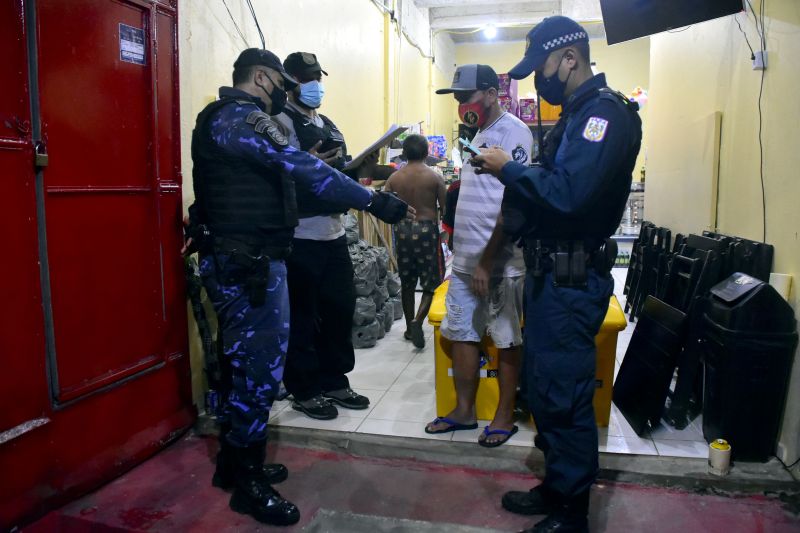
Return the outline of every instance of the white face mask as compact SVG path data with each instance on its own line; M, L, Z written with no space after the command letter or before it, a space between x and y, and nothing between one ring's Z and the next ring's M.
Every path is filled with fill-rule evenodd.
M298 97L299 101L308 107L314 109L320 107L325 91L323 84L319 81L313 80L308 82L300 84L300 96Z

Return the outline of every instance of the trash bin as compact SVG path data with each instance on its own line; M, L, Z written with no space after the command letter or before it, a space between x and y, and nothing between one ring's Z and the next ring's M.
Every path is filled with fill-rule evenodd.
M596 389L594 397L594 404L597 426L606 428L609 423L618 331L625 329L627 323L621 307L616 297L612 296L607 314L595 341L597 350ZM446 312L445 301L449 281L446 281L436 289L428 317L430 323L434 329L436 404L437 416L445 416L456 407L456 396L452 373L451 342L440 335L440 326ZM499 399L499 387L497 378L498 364L497 348L493 344L490 338L484 337L481 343L481 362L479 383L476 398L476 410L477 418L483 420L493 420Z
M766 461L774 454L786 395L793 356L798 342L794 313L788 303L767 283L742 273L736 273L711 289L703 317L702 346L705 372L704 385L703 433L708 442L722 437L732 445L732 458L744 461Z

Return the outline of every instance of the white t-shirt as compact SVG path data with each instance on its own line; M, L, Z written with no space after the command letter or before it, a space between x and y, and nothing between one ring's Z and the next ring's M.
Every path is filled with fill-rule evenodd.
M461 182L455 216L454 235L454 251L453 270L471 276L490 238L500 212L504 186L498 179L488 174L475 174L474 169L469 163L465 163L461 171ZM505 112L496 121L477 133L471 144L481 148L486 148L497 145L501 147L517 161L526 165L530 163L530 155L533 144L533 136L528 126L511 114ZM521 249L509 242L496 260L492 276L499 277L512 277L524 275L525 269Z
M300 218L294 233L294 238L321 241L327 241L337 239L345 234L341 214L332 214L304 218ZM286 128L289 144L301 151L300 142L296 134L292 119L286 113L282 113L272 118L279 122ZM323 127L325 122L316 114L313 119L309 118L316 126ZM299 112L299 109L290 102L286 104Z

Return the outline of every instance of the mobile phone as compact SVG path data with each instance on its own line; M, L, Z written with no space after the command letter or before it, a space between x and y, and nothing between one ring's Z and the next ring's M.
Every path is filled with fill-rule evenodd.
M335 149L340 148L344 144L342 139L334 137L328 137L322 144L318 149L318 153L323 153Z
M470 141L465 138L459 138L459 142L461 143L465 150L473 155L477 156L481 154L480 149L473 145Z

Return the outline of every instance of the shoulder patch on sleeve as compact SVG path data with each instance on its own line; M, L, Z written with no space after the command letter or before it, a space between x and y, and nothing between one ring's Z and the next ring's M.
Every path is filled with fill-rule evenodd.
M587 122L583 133L583 137L590 142L600 142L604 139L609 122L606 119L598 117L590 117Z
M246 118L247 123L253 125L255 131L269 140L272 145L279 149L286 148L289 144L289 140L280 130L277 125L268 114L261 111L252 111Z
M523 164L527 163L528 157L527 151L525 149L520 143L512 151L511 155L515 162Z

